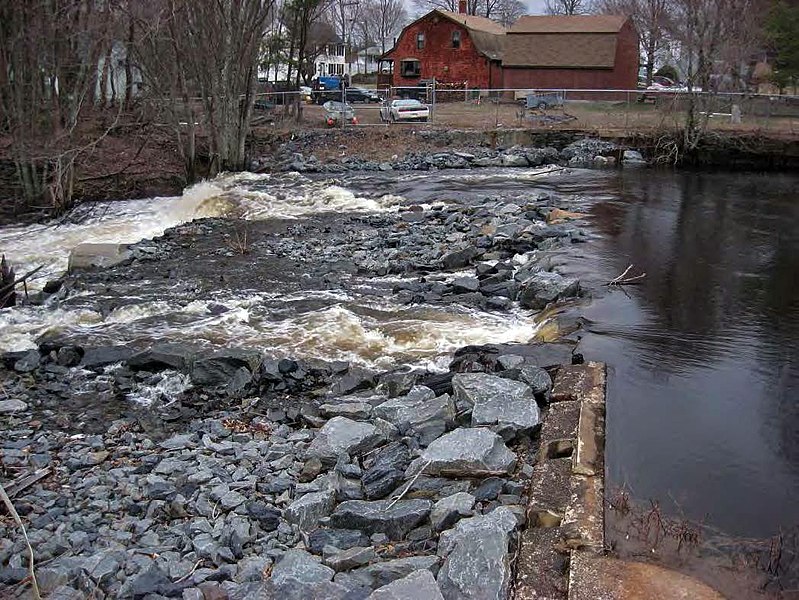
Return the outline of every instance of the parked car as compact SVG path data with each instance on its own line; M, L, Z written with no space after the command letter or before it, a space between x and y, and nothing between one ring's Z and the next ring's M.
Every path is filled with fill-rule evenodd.
M385 101L382 105L380 111L381 120L385 122L410 121L428 121L430 113L428 106L415 99L396 99Z
M358 121L354 110L350 105L337 101L329 101L323 104L325 123L330 127L339 126L343 123L347 123L357 125Z
M360 88L346 88L345 93L346 103L381 103L383 100L377 93L371 90ZM330 91L320 91L314 92L314 99L316 103L321 105L329 101L342 101L342 94L341 90L332 90Z
M564 104L564 94L560 92L543 92L528 94L526 98L526 108L531 109L546 110L555 107L562 107Z

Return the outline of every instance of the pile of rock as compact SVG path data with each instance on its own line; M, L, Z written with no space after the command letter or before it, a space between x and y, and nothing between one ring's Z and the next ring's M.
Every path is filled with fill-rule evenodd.
M340 393L348 373L340 373L306 416L271 410L265 418L261 408L219 410L159 442L132 419L117 420L101 435L81 435L42 429L28 407L8 406L2 416L4 435L0 445L5 469L17 472L48 467L52 474L14 498L37 556L39 584L51 597L190 598L494 598L507 597L515 532L525 521L526 481L533 471L527 451L552 385L548 373L521 354L501 354L491 363L494 373L453 373L431 376L407 370L372 376L366 390ZM188 368L197 387L238 380L241 369L261 372L253 354L241 351L193 360ZM0 584L12 589L27 577L26 546L10 520L0 521ZM153 370L181 367L163 347L127 357L125 369L146 367ZM4 373L4 378L24 380L37 372L37 367L25 373Z

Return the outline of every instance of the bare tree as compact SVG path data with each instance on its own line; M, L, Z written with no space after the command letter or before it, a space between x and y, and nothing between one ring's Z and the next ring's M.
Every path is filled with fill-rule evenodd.
M545 5L545 12L550 15L578 15L588 13L590 6L588 0L546 0Z
M680 46L688 86L686 120L684 128L683 148L689 151L695 149L704 136L715 98L712 94L725 79L734 79L739 72L742 60L748 57L760 42L761 20L766 12L760 4L760 0L673 0L674 12L669 29L670 35ZM697 88L705 93L692 93Z
M669 0L599 0L595 7L598 12L606 14L626 15L631 17L638 31L642 55L645 59L646 79L647 85L651 84L654 73L655 61L658 53L668 41L668 27L671 22L670 5Z
M466 14L477 16L481 16L495 20L504 25L511 24L520 16L526 13L526 6L519 0L466 0ZM437 8L452 12L459 12L459 0L412 0L417 12L424 13Z
M365 48L374 45L380 46L384 54L393 44L393 39L401 30L409 17L402 0L367 0L363 9L360 24L361 42Z
M240 170L246 167L245 143L249 131L253 108L259 51L266 29L271 3L263 0L162 0L152 3L155 7L142 15L148 31L139 49L142 63L145 67L151 94L167 100L186 161L188 180L196 177L196 123L199 115L208 139L208 174L228 170ZM195 106L195 97L199 98L199 106Z
M90 147L78 141L75 133L86 105L90 104L97 76L98 62L109 46L109 22L98 13L99 3L92 0L65 0L57 1L32 0L18 3L0 2L0 117L2 128L11 134L11 152L24 199L29 204L44 200L58 211L70 208L72 201L76 159Z

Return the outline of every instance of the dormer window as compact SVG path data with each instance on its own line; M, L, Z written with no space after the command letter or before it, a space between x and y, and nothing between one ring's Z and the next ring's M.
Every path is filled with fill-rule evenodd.
M459 49L461 45L461 32L458 30L456 30L452 32L452 48L455 49Z
M416 38L416 46L418 50L420 50L424 49L425 43L425 37L424 33L420 32L418 32Z

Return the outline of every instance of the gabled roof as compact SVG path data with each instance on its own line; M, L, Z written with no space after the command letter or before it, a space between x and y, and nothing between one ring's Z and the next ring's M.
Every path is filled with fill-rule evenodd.
M468 30L470 38L474 44L478 52L493 60L498 60L502 59L503 46L506 30L502 25L484 17L469 15L439 9L435 9L405 27L400 35L400 39L404 32L419 22L434 15L438 15L463 26ZM382 56L389 57L394 51L396 46Z
M584 33L574 34L549 33L545 34L526 35L522 34L506 36L502 67L580 68L613 68L615 63L616 45L616 35Z
M521 16L512 26L508 32L512 34L521 33L535 33L539 34L550 33L618 33L629 17L618 15L591 15L551 16L528 16Z
M463 25L468 29L474 31L478 31L498 35L504 34L506 30L503 26L496 22L484 17L476 16L437 9L433 12L438 12L451 20Z

